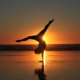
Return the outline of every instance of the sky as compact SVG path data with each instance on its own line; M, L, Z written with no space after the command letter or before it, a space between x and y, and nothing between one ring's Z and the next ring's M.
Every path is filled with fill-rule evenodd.
M54 19L54 21L49 27L44 36L47 44L80 44L80 0L0 0L0 44L34 44L38 43L36 41L32 40L24 41L26 42L16 43L16 41L15 40L24 38L31 35L34 35L40 32L50 20Z

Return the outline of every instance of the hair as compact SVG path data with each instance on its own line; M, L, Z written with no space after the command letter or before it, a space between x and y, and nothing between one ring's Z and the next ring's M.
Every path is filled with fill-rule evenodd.
M38 54L43 53L44 50L42 50L38 48L36 48L34 52L36 53L34 54Z

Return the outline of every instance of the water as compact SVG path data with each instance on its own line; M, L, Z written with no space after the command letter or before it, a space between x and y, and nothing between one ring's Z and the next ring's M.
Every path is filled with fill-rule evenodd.
M26 51L28 52L0 52L0 80L80 80L80 51L45 51L44 58L44 64L41 64L43 63L39 61L41 61L41 55L37 55L33 53L35 52L31 51Z

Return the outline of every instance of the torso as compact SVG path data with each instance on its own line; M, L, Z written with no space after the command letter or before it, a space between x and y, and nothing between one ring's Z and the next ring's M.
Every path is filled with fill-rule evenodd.
M35 52L36 54L43 53L46 47L46 44L44 40L41 40L39 43L38 47L39 48L35 49Z

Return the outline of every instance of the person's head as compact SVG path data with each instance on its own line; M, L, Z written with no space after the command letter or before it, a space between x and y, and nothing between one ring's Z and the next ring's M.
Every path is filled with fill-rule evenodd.
M39 49L41 48L36 48L34 52L36 53L34 54L39 54L43 52L44 50Z

